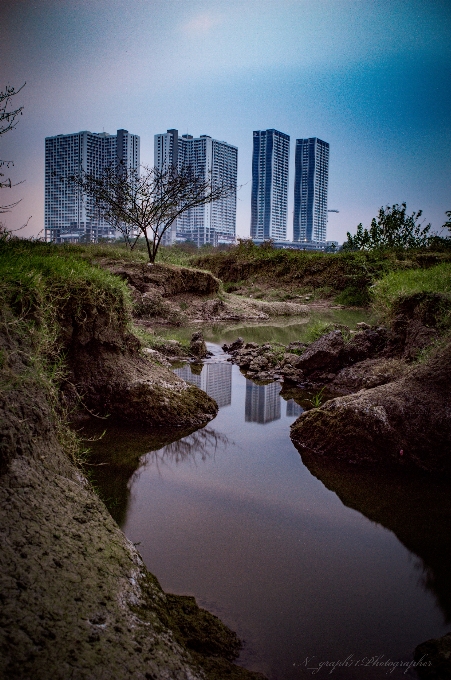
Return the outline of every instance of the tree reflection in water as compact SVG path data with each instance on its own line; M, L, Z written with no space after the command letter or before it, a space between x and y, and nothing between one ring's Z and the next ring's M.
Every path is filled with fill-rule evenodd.
M82 434L89 442L90 451L87 466L87 470L94 486L98 491L116 522L122 527L125 520L129 499L129 490L131 478L138 473L142 466L155 465L160 473L162 465L177 464L190 461L195 464L206 461L209 457L214 457L219 446L225 447L229 441L227 437L208 427L195 431L160 430L156 429L150 432L145 429L127 426L121 423L107 422L100 422L92 422L84 426Z
M225 447L229 442L228 436L217 432L212 428L206 427L180 439L175 441L158 450L152 451L146 454L145 461L145 465L154 464L159 468L160 464L164 464L175 463L176 465L189 460L195 464L199 461L204 462L209 458L214 457L219 446Z

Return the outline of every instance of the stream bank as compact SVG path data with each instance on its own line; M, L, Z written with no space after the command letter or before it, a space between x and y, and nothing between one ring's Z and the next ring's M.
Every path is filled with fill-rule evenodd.
M172 440L209 422L217 412L217 403L204 392L178 378L174 373L141 353L139 341L131 331L130 304L126 287L116 278L48 244L14 241L0 243L2 306L0 320L1 437L0 458L0 520L2 544L0 559L0 598L3 612L0 627L0 677L28 680L114 678L201 680L230 677L236 680L261 677L233 664L241 645L236 635L209 612L198 607L193 597L166 595L153 575L148 572L135 546L126 539L85 477L90 468L84 464L80 441L68 427L68 418L81 423L93 410L104 418L109 412L130 425L139 422L154 431L169 418L173 426Z

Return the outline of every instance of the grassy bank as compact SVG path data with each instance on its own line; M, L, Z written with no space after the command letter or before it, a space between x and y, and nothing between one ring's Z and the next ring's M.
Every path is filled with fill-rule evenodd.
M376 312L383 318L389 318L391 314L396 301L400 298L425 293L438 293L447 297L451 297L451 262L445 262L426 269L415 269L394 271L389 273L375 283L371 289L371 298Z
M336 254L289 250L278 250L268 246L257 246L248 240L226 251L218 251L194 256L189 260L192 266L208 269L225 283L225 290L246 294L252 293L253 297L267 297L271 290L284 290L285 299L292 299L306 295L311 295L315 298L332 299L341 304L353 306L365 306L371 302L371 286L390 272L421 269L427 269L442 262L451 262L451 252L432 252L428 250L394 250L363 252L340 252Z
M35 394L37 399L46 400L50 407L50 417L56 430L59 441L70 458L79 462L80 444L67 425L68 414L60 397L60 388L66 377L65 352L63 339L65 319L71 318L82 320L87 306L94 306L99 309L107 310L112 322L125 326L128 322L129 298L125 283L69 251L58 249L50 245L20 240L2 240L0 244L0 293L2 301L0 315L0 350L1 388L6 397L20 404L22 393ZM3 466L9 462L2 459Z

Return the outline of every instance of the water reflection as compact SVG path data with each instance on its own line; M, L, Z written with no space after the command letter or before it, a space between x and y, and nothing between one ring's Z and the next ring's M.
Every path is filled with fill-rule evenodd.
M339 323L347 325L352 328L360 321L371 323L371 315L367 309L355 310L324 308L317 309L311 308L307 316L279 317L264 325L260 322L224 322L211 325L206 324L201 327L206 341L220 345L225 342L230 343L239 336L243 337L245 342L258 342L259 344L267 342L279 342L286 345L293 341L305 339L312 325L320 321L328 323ZM177 337L189 340L193 331L192 327L178 328ZM158 328L158 334L164 336L166 331L162 328ZM173 337L173 330L168 329L166 332L169 337Z
M275 382L265 385L259 385L246 378L245 422L256 422L264 424L280 419L281 415L281 403L280 393L281 387L279 383Z
M217 432L212 428L206 427L169 444L160 449L146 453L145 460L141 460L141 464L155 464L157 468L163 463L174 463L177 465L190 459L193 463L199 461L204 462L209 458L214 456L217 450L220 445L225 447L229 441L228 437L223 434Z
M299 680L301 662L307 655L330 660L352 652L361 656L383 653L396 658L409 658L414 647L424 639L443 635L441 610L451 619L449 575L451 564L451 497L446 486L404 476L384 478L374 472L326 467L320 460L304 461L315 477L309 473L289 439L289 425L303 408L296 403L310 396L292 389L281 392L279 384L257 385L246 379L237 366L206 364L198 376L186 365L178 374L219 390L220 374L224 376L226 405L211 425L195 432L147 433L106 422L107 433L102 440L93 443L93 463L109 463L92 468L95 482L109 500L109 509L131 541L139 543L144 561L168 591L195 594L201 604L219 616L249 642L241 662L274 678ZM355 680L362 676L336 670L334 676ZM380 678L380 668L366 678Z
M298 417L305 410L293 399L288 399L286 403L286 416L289 417Z
M131 426L120 422L107 420L94 420L87 423L79 433L89 446L89 455L86 467L87 472L116 522L121 526L126 518L129 500L129 480L140 465L144 455L162 451L166 457L171 456L177 461L189 457L189 450L194 451L195 445L199 446L201 460L208 445L217 445L221 438L210 428L198 431L157 428L150 431L148 428L143 429L136 425Z
M416 566L421 572L419 580L424 589L433 592L445 618L446 623L451 623L451 582L449 576L451 572L451 497L449 484L423 475L394 472L388 473L375 470L354 470L348 465L326 462L316 458L303 455L303 461L310 471L329 489L335 492L345 505L358 511L373 521L392 531L406 548L422 559Z
M174 372L185 381L195 385L204 391L217 402L219 408L230 405L232 397L232 364L223 362L225 363L208 364L204 365L200 373L193 372L191 364L187 364L181 368L174 369Z

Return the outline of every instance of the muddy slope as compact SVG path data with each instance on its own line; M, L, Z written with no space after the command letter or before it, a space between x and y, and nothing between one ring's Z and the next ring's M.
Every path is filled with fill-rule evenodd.
M391 383L327 401L322 407L302 414L292 427L291 439L307 463L313 456L358 463L393 464L449 473L451 469L451 410L450 405L451 387L451 343L449 339L443 347L435 352L428 361L413 368L403 377Z
M81 409L85 406L90 410L102 415L110 414L129 422L135 422L152 426L191 427L204 425L217 414L217 403L202 391L178 378L172 371L140 353L140 343L129 329L129 317L126 310L119 314L112 314L111 307L85 303L82 315L71 296L61 308L59 321L60 333L59 341L64 349L68 372L63 394L73 407Z
M133 301L133 315L137 323L145 326L167 324L178 326L191 322L236 320L247 319L256 321L267 319L271 316L305 314L309 311L307 306L298 302L283 302L258 300L241 296L228 294L223 291L221 281L207 271L166 264L148 264L125 261L100 260L98 264L123 280L127 282Z

